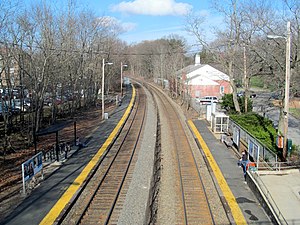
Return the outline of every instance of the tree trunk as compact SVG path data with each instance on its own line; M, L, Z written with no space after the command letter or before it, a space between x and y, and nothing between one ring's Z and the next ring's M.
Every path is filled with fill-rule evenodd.
M240 114L241 112L237 96L237 90L233 77L232 66L233 64L232 59L229 63L228 72L229 72L230 82L233 92L232 95L233 93L233 101L236 112L238 112Z

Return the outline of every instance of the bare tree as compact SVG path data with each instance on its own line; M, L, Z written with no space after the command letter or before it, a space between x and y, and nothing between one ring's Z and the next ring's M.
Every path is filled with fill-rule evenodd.
M292 34L292 43L291 50L292 48L291 65L291 78L292 94L300 93L300 5L299 1L295 0L283 0L286 6L286 16L283 18L286 23L288 19L290 22L291 20Z
M176 79L175 74L176 71L183 68L185 56L184 55L186 51L186 44L185 40L181 37L174 35L172 35L167 37L152 41L145 41L133 46L129 47L130 61L131 69L135 75L143 77L147 79L153 79L160 82L161 86L164 84L164 80L168 80L169 84L174 83Z
M12 112L13 108L12 95L12 90L14 83L14 78L15 61L13 55L13 49L14 47L11 43L11 38L9 34L9 31L11 27L11 22L17 14L17 7L18 3L6 0L0 2L0 56L0 88L2 92L6 91L6 96L3 96L4 93L0 95L0 107L1 111L0 113L3 118L4 124L4 135L4 140L2 144L4 159L5 160L6 151L9 144L9 136L12 130Z
M230 83L233 91L233 100L236 111L239 113L241 112L237 97L237 90L235 82L234 69L234 60L236 55L237 49L239 45L241 36L241 25L242 17L239 9L236 0L232 0L222 6L215 2L215 8L219 13L223 14L226 25L226 27L224 31L217 30L217 35L218 39L212 45L207 41L203 32L203 23L206 19L202 16L194 14L189 14L186 19L186 26L185 28L187 31L195 36L199 44L208 51L214 56L215 61L221 63L226 70L230 79Z

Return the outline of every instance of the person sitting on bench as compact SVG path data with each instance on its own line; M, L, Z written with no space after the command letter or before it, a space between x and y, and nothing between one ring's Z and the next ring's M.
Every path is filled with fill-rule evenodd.
M79 148L87 147L88 146L84 143L82 143L79 137L77 137L76 142L76 146L79 146Z

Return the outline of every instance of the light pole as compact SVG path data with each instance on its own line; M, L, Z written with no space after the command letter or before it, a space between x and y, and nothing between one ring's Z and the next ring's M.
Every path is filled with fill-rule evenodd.
M247 66L246 51L246 47L244 44L243 49L243 55L244 71L244 81L245 93L244 97L245 105L245 113L249 112L248 111L248 89L247 74Z
M105 108L104 99L104 71L105 65L112 65L113 63L106 62L105 64L105 60L103 57L102 64L102 119L104 119L104 112Z
M287 144L288 124L289 104L289 96L290 76L290 67L291 47L291 34L290 21L288 21L287 24L287 32L286 36L272 35L270 35L266 36L270 39L275 39L282 38L286 40L286 66L285 83L285 87L284 106L283 112L284 114L284 121L283 119L284 125L283 135L284 137L283 154L283 158L286 159L287 151Z
M123 67L127 67L127 64L123 64L121 61L121 82L120 86L121 94L121 99L123 96L123 91L122 87L123 83Z

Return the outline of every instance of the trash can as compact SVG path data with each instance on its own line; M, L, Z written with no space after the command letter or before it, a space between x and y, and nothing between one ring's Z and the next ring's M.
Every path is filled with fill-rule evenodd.
M288 155L291 155L292 149L292 139L287 139L287 147Z
M104 119L107 120L108 118L108 113L104 113Z

